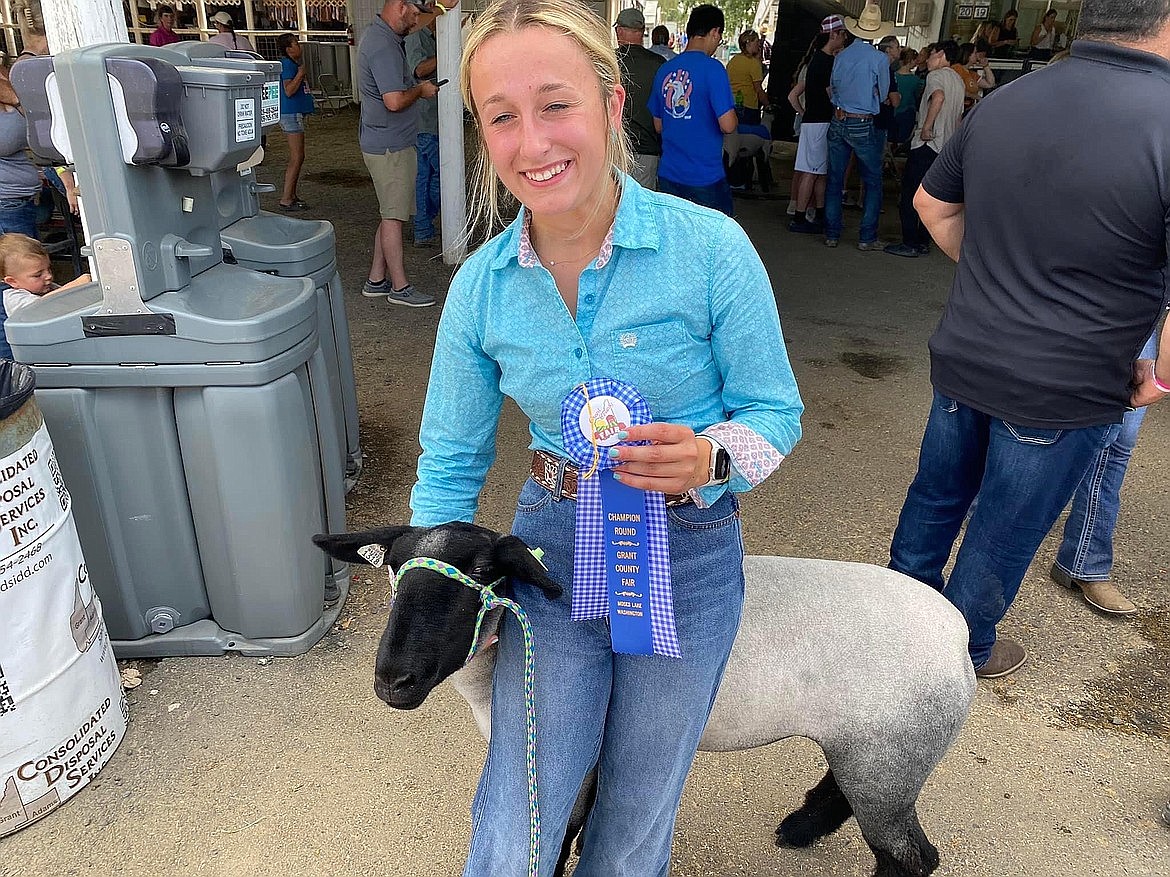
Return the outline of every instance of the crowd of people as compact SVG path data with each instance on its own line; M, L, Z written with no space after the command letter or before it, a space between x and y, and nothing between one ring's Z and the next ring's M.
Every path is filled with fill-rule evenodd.
M903 47L872 1L857 18L828 15L800 64L787 98L797 116L798 140L789 208L791 232L823 235L827 247L838 247L843 229L847 179L855 167L861 180L858 250L914 258L926 255L934 244L958 261L958 243L950 238L955 220L940 203L965 203L953 147L942 167L934 167L953 139L966 145L968 129L985 130L988 124L964 120L996 116L975 108L997 86L987 58L1018 46L1015 9L967 45L947 40L916 50ZM1032 450L1048 443L1035 435L1021 437L1024 427L1070 432L1070 419L1101 420L1105 409L1068 399L1068 413L1040 412L1005 401L1003 388L974 383L965 370L977 364L989 374L1000 375L1005 367L973 354L967 340L973 329L948 313L931 345L937 388L951 406L972 405L975 433L942 455L951 480L954 466L967 467L979 477L957 490L940 530L931 502L938 502L941 475L925 451L943 441L927 430L922 468L910 493L892 549L892 565L943 590L942 571L961 524L970 513L966 544L980 544L980 526L1002 521L1004 502L1017 517L1023 512L1014 503L1024 497L1037 524L1027 540L996 532L996 537L1019 547L1015 559L963 549L946 591L972 622L972 657L978 675L993 678L1016 671L1027 657L1022 645L994 636L995 622L1005 613L1041 539L1071 499L1072 509L1050 577L1081 594L1096 609L1121 616L1138 610L1111 580L1112 542L1122 482L1145 410L1138 404L1120 412L1114 385L1108 412L1120 425L1097 435L1095 422L1081 424L1093 464L1081 453L1064 472L1071 481L1048 506L1013 481L1012 501L993 497L993 462L1010 466L988 443L989 418L1001 413L1017 416L1008 433ZM716 6L696 6L687 22L688 47L679 57L661 62L642 46L645 25L639 9L622 10L616 24L625 95L624 124L635 146L638 183L734 215L727 170L729 138L760 121L760 110L769 107L756 31L739 34L740 52L724 71L711 57L724 38L722 13ZM902 241L888 244L877 237L883 194L883 170L894 155L904 156L898 204ZM1141 364L1158 357L1157 310L1148 313L1140 344L1129 337L1098 365L1118 371L1117 357ZM1035 92L1054 80L1099 69L1083 63L1055 69L1010 94ZM1051 49L1058 27L1046 14L1032 35L1031 51ZM1000 191L1015 170L988 173L988 192ZM1067 372L1099 386L1105 377L1068 364ZM1067 308L1073 303L1038 285L1037 295ZM990 299L1007 294L985 282L980 293ZM1089 290L1069 294L1088 298L1101 292L1093 280ZM975 580L991 572L996 593ZM1162 289L1155 284L1145 294L1161 303ZM959 285L973 259L960 262ZM1046 326L1021 328L1021 333L1052 330ZM945 179L947 198L935 193ZM1003 107L1010 101L1001 98L988 106ZM1068 392L1058 380L1053 392ZM1036 351L1049 347L1036 338ZM1002 349L1002 363L1014 360Z

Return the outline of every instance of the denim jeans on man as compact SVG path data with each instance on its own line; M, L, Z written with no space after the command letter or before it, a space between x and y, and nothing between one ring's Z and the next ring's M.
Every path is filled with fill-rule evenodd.
M829 124L828 137L829 168L825 202L826 240L840 239L843 223L842 193L850 154L856 155L864 191L863 209L858 242L865 243L876 241L882 195L882 165L885 142L885 132L875 128L872 119L834 119Z
M1105 581L1110 578L1113 562L1113 537L1119 510L1121 488L1146 410L1141 408L1126 412L1116 436L1101 449L1077 488L1063 532L1062 541L1056 557L1056 565L1071 577L1084 581ZM1138 356L1143 359L1156 359L1158 338L1156 331Z
M996 626L1011 605L1032 559L1108 436L1117 431L1116 424L1062 430L1027 427L994 418L935 392L922 444L918 472L909 489L892 542L890 567L938 589L963 613L970 631L969 651L976 669L990 658ZM970 519L948 582L942 572L971 503L978 493L979 502Z
M575 623L570 617L575 501L559 500L529 479L520 494L513 532L533 547L541 546L551 576L565 587L565 594L553 602L532 586L513 581L514 596L527 612L535 634L538 783L541 823L540 877L553 874L571 810L585 775L598 765L597 799L585 830L583 854L575 870L577 877L665 877L669 869L672 833L679 799L738 627L743 598L742 547L736 500L728 492L708 510L691 505L668 509L673 596L682 659L613 654L606 618ZM472 810L472 839L464 877L521 877L527 870L529 826L522 638L512 616L504 616L494 680L491 742Z
M913 199L924 178L938 155L928 144L924 144L910 151L904 171L899 205L902 230L902 244L920 249L930 243L930 236L913 205Z
M415 188L416 204L414 218L414 238L416 242L434 239L436 233L434 222L440 209L439 146L438 135L420 132L417 135L417 168Z
M691 186L675 182L659 175L658 180L658 191L679 197L692 202L721 212L734 218L734 206L730 186L726 178L706 186Z

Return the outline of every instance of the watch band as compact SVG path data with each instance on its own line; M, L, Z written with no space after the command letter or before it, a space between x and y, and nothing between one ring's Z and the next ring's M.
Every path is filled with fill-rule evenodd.
M724 484L730 480L730 456L721 443L705 434L701 434L701 437L708 441L711 447L710 463L708 473L708 481L702 487Z

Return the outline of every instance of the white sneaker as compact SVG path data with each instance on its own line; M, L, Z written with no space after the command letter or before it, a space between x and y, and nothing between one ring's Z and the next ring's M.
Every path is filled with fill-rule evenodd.
M434 297L418 291L413 285L409 284L401 290L391 290L386 297L389 303L418 308L433 306L436 301Z

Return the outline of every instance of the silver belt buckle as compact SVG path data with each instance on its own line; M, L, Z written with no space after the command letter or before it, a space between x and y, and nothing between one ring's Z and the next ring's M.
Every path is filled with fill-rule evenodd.
M554 479L554 487L552 493L554 501L560 501L564 496L564 483L565 475L570 461L566 458L558 458Z

